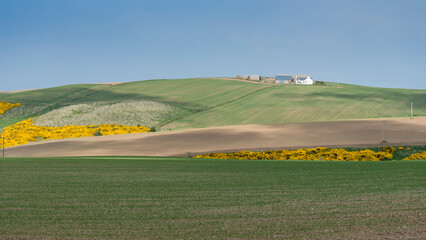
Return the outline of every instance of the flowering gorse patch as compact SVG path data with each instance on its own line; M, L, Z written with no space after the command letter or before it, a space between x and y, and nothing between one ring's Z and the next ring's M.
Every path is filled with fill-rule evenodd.
M417 160L426 159L426 151L422 151L421 153L415 153L410 156L403 159L404 160Z
M93 125L83 126L82 125L76 126L49 127L37 126L33 124L33 119L28 119L6 127L0 136L5 138L5 147L7 147L24 144L31 142L42 140L73 138L93 136L97 133L101 135L109 135L122 134L148 132L151 129L144 126L127 126L112 124Z
M130 126L135 125L142 125L150 127L161 125L169 120L181 116L187 112L185 109L161 103L150 101L126 101L117 103L107 102L102 102L86 104L81 104L63 107L44 114L35 119L34 120L35 125L41 126L58 127L72 125L89 125L112 124L118 124Z
M381 152L385 152L392 153L392 154L396 152L394 151L398 150L394 147L392 146L387 146L380 149Z
M19 107L23 105L20 103L12 104L14 103L9 103L4 101L0 101L0 115L11 109L15 107Z
M195 158L203 158L226 159L250 159L273 160L320 160L343 161L379 161L393 158L393 154L388 152L375 152L371 150L352 151L348 151L344 149L333 149L321 147L316 148L312 148L293 150L282 150L258 152L247 151L243 151L231 153L211 153L195 156Z

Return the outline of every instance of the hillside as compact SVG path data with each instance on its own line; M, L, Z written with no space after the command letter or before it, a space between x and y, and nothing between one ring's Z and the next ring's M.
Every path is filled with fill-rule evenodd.
M15 93L0 94L0 100L14 103L18 102L22 103L23 107L13 109L0 116L0 128L30 117L40 116L49 112L54 116L59 114L51 113L63 107L81 104L96 104L100 102L120 106L116 104L130 101L148 101L151 105L155 103L164 108L172 108L177 110L165 113L163 120L153 123L157 129L168 130L247 124L285 123L315 121L391 117L407 117L410 113L410 102L414 102L414 116L426 116L426 90L419 90L376 88L344 84L323 86L289 86L265 85L246 82L218 79L174 79L170 80L155 80L132 82L116 85L105 85L91 84L73 85ZM71 114L63 116L69 118L74 116L85 117L78 115L90 114L90 112L69 110ZM143 109L126 116L133 116L141 118ZM110 115L120 115L120 110L116 106ZM62 119L51 118L49 124L59 123Z

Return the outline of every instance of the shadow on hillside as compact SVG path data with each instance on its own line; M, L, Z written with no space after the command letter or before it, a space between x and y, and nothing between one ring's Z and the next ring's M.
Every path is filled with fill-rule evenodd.
M0 100L12 102L19 102L25 104L46 104L51 105L54 109L66 105L99 102L116 102L130 100L143 100L159 102L186 108L191 109L198 109L203 107L195 102L187 102L176 99L170 98L159 96L155 96L142 93L123 93L112 91L113 87L109 87L102 89L79 87L81 86L63 89L55 88L36 90L25 92L15 93L4 95L0 95Z

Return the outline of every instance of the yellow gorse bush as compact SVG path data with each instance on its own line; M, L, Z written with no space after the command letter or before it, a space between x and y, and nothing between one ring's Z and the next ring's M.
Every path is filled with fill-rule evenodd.
M380 149L381 152L384 152L393 153L391 154L395 153L396 149L396 148L391 146L387 146Z
M231 153L211 153L195 156L195 158L203 158L226 159L251 159L274 160L320 160L343 161L379 161L393 158L393 154L388 152L375 152L371 150L352 151L348 151L344 149L333 149L321 147L316 148L312 148L293 150L282 150L258 152L247 151L243 151Z
M4 101L0 101L0 115L13 108L16 107L22 106L22 104L20 103L12 104L14 103L9 103Z
M123 134L136 133L149 132L151 129L144 126L128 126L112 124L93 125L85 126L81 125L77 126L49 127L45 127L33 125L33 119L28 119L7 127L4 130L1 136L5 138L5 147L7 147L24 144L31 142L42 140L48 140L69 138L73 138L93 136L99 131L102 135L110 135Z
M426 151L424 151L420 153L415 153L410 156L403 159L404 160L417 160L426 159Z

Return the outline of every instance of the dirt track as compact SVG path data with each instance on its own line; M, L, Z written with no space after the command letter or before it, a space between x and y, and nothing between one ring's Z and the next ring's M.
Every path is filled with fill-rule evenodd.
M327 146L364 146L381 145L383 120L385 123L385 135L386 145L421 144L426 144L426 116L412 119L407 118L378 120L359 120L328 122L300 123L292 124L248 125L219 127L180 131L107 136L105 136L41 142L6 148L6 156L13 157L39 157L62 156L102 156L123 155L130 156L134 155L155 156L185 156L189 153L198 153L240 150L255 150L289 148Z

